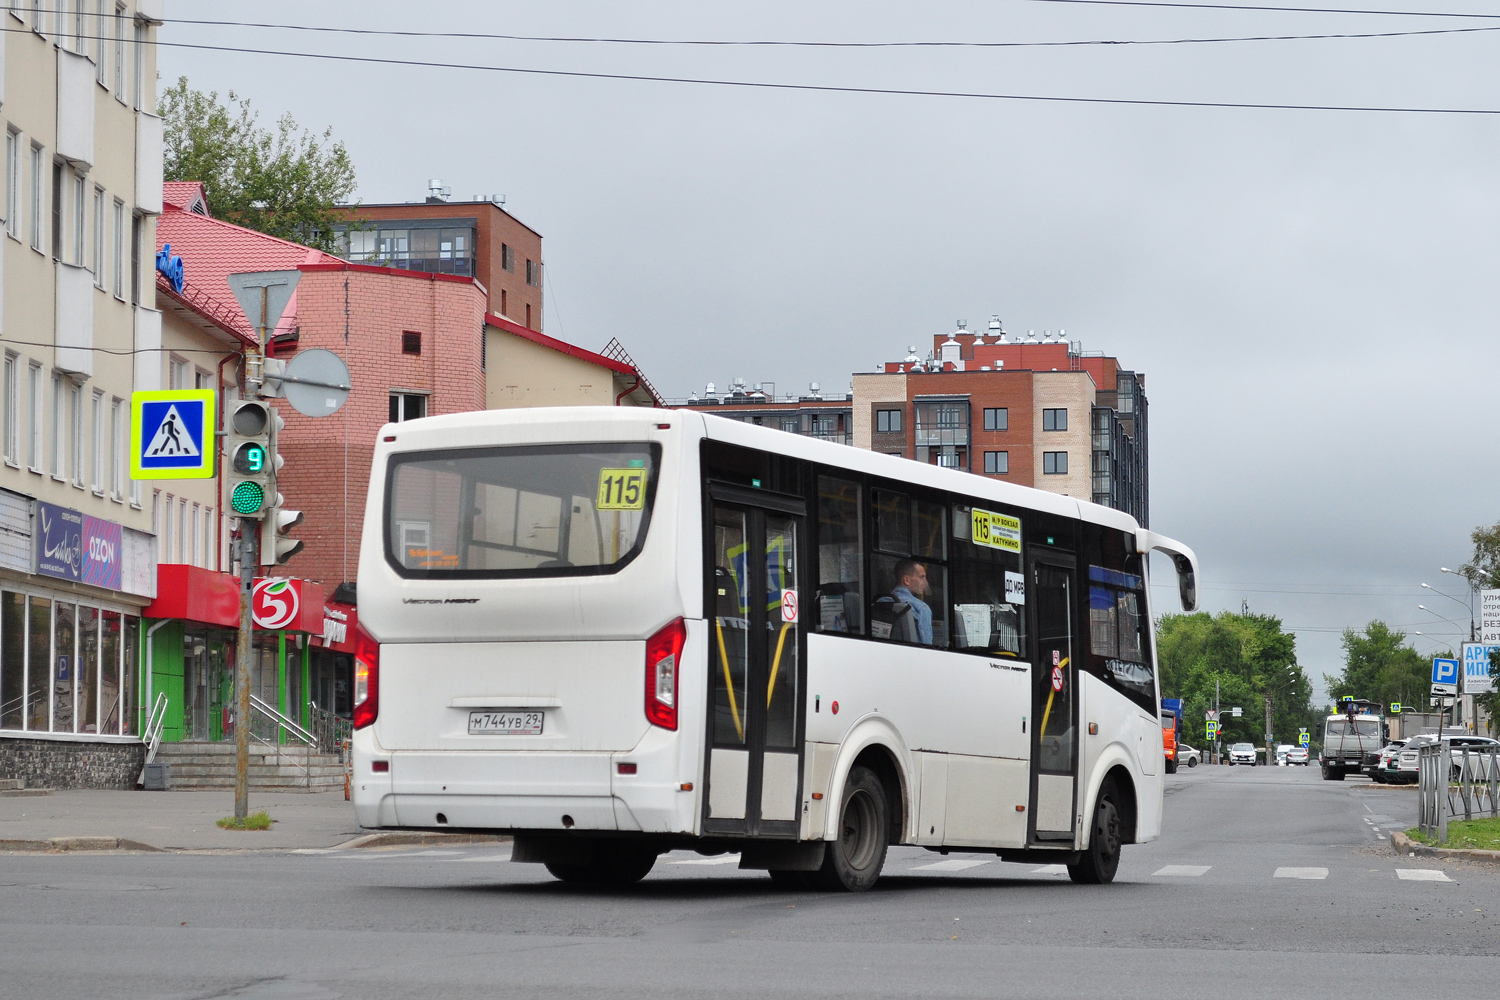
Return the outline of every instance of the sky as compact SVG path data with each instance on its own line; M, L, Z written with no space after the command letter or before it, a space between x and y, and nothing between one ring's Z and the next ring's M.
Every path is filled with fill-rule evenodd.
M308 128L332 127L357 164L361 201L421 200L429 178L442 178L457 198L504 193L507 210L544 235L547 333L595 351L617 336L663 394L674 398L735 377L833 390L965 319L975 328L997 313L1009 331L1054 329L1145 374L1150 407L1151 527L1195 547L1205 608L1275 614L1298 635L1299 659L1315 682L1342 669L1341 631L1379 618L1406 631L1425 655L1467 636L1468 585L1439 571L1469 558L1473 528L1500 520L1497 412L1500 116L1150 106L800 91L479 71L452 64L851 87L1086 98L1500 110L1500 20L1158 8L1020 0L717 3L271 0L170 0L171 17L408 31L687 40L1050 42L1495 29L1419 36L1102 46L803 48L368 36L170 22L161 41L439 62L426 68L163 47L160 80L249 97L268 123L287 111ZM1474 0L1435 1L1429 12L1493 12Z

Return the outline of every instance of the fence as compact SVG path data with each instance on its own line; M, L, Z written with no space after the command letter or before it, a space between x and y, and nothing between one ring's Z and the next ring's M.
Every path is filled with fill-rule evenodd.
M1477 816L1500 817L1500 748L1453 747L1445 743L1419 747L1418 765L1419 783L1419 830L1444 845L1448 840L1448 823L1451 818L1472 819Z

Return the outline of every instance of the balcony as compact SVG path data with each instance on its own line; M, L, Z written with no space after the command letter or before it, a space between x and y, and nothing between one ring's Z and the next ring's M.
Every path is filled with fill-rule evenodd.
M55 292L56 296L55 325L56 363L63 370L88 377L93 375L93 307L95 292L92 274L85 268L62 262L56 262Z
M163 206L162 197L164 176L163 153L163 120L159 117L139 110L136 114L136 180L135 203L138 210L150 214L161 214Z
M156 310L138 306L134 311L135 321L134 325L135 375L134 387L137 391L158 390L162 389L162 313Z
M94 164L95 100L95 69L92 60L59 46L57 50L57 97L56 152L75 165L87 168Z

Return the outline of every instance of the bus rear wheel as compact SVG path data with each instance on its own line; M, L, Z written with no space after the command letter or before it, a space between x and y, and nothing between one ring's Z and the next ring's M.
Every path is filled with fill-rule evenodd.
M595 852L593 859L585 864L546 862L545 867L554 877L566 882L610 886L622 886L632 884L644 878L654 866L657 856L655 851L599 847Z
M818 884L825 889L854 892L869 890L878 879L886 856L889 811L885 790L876 774L867 767L857 766L851 770L843 791L838 834L826 847L823 865L815 875Z
M1089 845L1079 862L1067 867L1072 882L1086 884L1106 884L1112 882L1118 869L1123 839L1123 820L1113 783L1107 783L1101 788L1094 813L1094 822Z

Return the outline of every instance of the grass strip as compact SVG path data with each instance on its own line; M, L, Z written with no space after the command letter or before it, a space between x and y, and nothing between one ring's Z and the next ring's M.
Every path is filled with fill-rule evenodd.
M1448 820L1448 843L1439 845L1436 838L1424 835L1419 828L1413 828L1406 833L1411 839L1429 846L1443 846L1449 848L1491 850L1500 850L1500 819L1486 818L1470 820Z
M242 820L235 817L226 817L218 820L217 825L221 828L233 830L248 830L257 831L270 830L273 822L267 811L259 811L249 815Z

